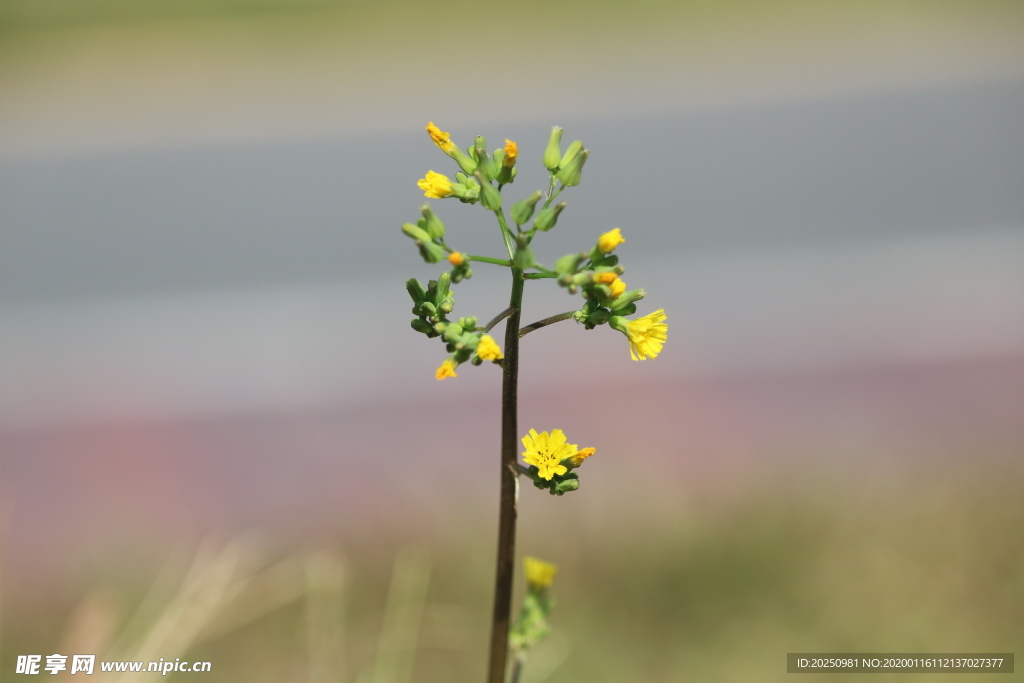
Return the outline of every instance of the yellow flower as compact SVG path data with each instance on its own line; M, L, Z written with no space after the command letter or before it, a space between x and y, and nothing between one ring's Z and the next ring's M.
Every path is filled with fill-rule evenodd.
M442 362L442 363L437 369L435 375L437 380L443 380L449 377L457 377L455 370L457 365L453 359L449 358Z
M525 462L538 468L540 477L546 480L551 480L553 476L567 474L568 468L560 464L561 460L575 454L578 450L576 445L566 443L566 438L561 429L553 429L549 437L548 431L537 433L534 429L530 429L528 435L523 437L522 442L526 450L523 454Z
M449 196L453 193L450 179L443 175L430 170L425 177L417 182L420 189L424 190L426 198L444 198Z
M576 467L580 466L585 459L591 456L596 452L596 448L591 447L587 448L581 449L576 453L570 456L573 466Z
M611 284L610 288L611 292L610 295L612 299L616 298L625 292L626 288L626 284L622 279L616 278Z
M450 263L455 266L462 266L465 262L465 258L463 254L459 252L453 252L447 257Z
M503 355L501 349L492 337L484 334L481 338L476 350L477 354L481 359L490 361L502 359Z
M612 284L618 277L617 273L610 271L598 272L593 275L593 281L597 284Z
M455 146L450 139L450 133L442 131L431 122L428 122L426 129L433 142L443 151L446 153L450 153Z
M540 591L548 589L552 584L558 569L556 565L541 560L533 557L525 557L524 562L525 576L529 587L535 591Z
M606 254L611 252L620 244L626 241L621 235L620 228L614 228L614 229L600 236L598 242L598 249Z
M667 318L662 308L653 313L635 320L628 321L626 325L632 360L644 360L648 357L655 358L660 353L667 338L667 326L664 322Z
M502 163L504 166L509 167L513 166L516 162L518 154L517 144L513 141L506 139L506 143L504 148L505 154Z

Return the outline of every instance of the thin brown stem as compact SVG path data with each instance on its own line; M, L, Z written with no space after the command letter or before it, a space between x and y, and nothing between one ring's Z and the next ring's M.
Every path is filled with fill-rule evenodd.
M507 308L492 319L485 327L483 331L485 333L489 332L496 324L507 317L513 312L513 307Z
M519 334L520 338L531 332L546 326L565 320L572 319L578 311L569 311L543 319L520 329Z

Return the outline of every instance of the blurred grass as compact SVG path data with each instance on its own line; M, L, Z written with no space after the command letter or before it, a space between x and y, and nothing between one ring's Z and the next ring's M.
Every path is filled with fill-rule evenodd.
M987 460L982 468L943 461L904 468L867 463L831 470L790 467L752 475L745 484L689 495L657 481L648 497L640 500L586 491L558 500L525 490L519 551L557 561L555 635L533 654L523 682L572 681L784 680L786 652L1013 651L1024 639L1024 512L1020 495L1024 476L1019 459ZM3 667L9 671L15 654L60 652L81 623L125 625L147 591L151 596L114 651L94 643L101 658L145 656L212 661L208 681L330 680L389 683L477 680L482 676L490 607L492 536L486 511L466 510L410 550L400 532L386 537L338 537L316 551L272 549L241 540L218 547L206 545L190 563L171 564L151 590L151 573L98 566L63 585L36 586L31 600L15 597L6 604ZM926 675L872 675L872 682L930 680ZM834 674L829 681L861 680L855 675ZM412 678L402 674L413 647Z

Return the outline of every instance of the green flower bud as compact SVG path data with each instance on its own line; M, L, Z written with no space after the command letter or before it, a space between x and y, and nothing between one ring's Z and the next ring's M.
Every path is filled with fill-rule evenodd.
M468 156L457 147L453 147L450 155L458 164L465 173L471 175L477 170L477 163L472 157Z
M480 197L481 203L484 208L492 211L496 211L501 208L502 202L501 194L488 182L481 181L480 190ZM478 170L478 180L480 177L480 173Z
M578 154L565 166L560 169L557 176L558 180L565 186L575 186L579 185L581 178L581 171L589 156L589 150L584 149Z
M477 164L477 168L476 172L483 175L487 182L493 181L496 177L500 168L500 164L497 164L486 151L486 142L483 136L477 136L474 148L476 152Z
M513 257L513 265L515 268L524 269L532 267L535 262L535 257L531 248L527 244L522 244L517 246L516 250Z
M510 215L513 221L519 225L523 225L527 223L533 215L536 205L544 194L538 190L533 195L514 204L510 211Z
M445 254L443 248L439 245L431 241L421 242L422 241L417 241L420 253L425 262L430 263L436 263L443 259Z
M534 222L534 228L541 231L547 231L551 229L555 226L559 215L566 207L567 203L563 201L556 205L547 207L539 212Z
M594 312L587 316L587 322L595 326L607 323L611 314L607 309L601 308L597 308Z
M619 259L618 255L611 254L611 255L600 256L595 260L592 261L595 268L600 267L613 267L617 266ZM624 272L624 268L618 271L620 275ZM596 253L602 254L599 249Z
M411 321L410 325L415 331L432 336L434 335L434 327L426 321L420 318L416 318Z
M584 257L584 255L580 253L574 253L572 254L568 254L558 259L555 264L555 272L561 275L569 274L573 274Z
M444 301L438 305L438 310L443 314L447 314L452 312L454 305L452 300L450 299Z
M424 204L421 208L425 225L423 226L431 239L440 239L444 237L446 232L444 223L434 214L429 204Z
M440 302L449 296L451 279L449 272L442 272L438 278L437 283L437 297L436 301Z
M405 234L415 240L425 242L431 242L431 237L425 230L418 226L410 223L404 223L401 229Z
M623 316L614 315L608 320L608 325L612 328L617 330L628 336L628 326L629 320Z
M463 333L462 327L456 323L448 323L442 331L442 338L447 342L453 344L459 340Z
M558 168L561 157L560 143L563 130L561 127L553 126L551 132L548 143L543 156L543 164L550 172L554 172Z
M424 301L414 308L413 311L416 315L427 317L432 317L436 315L436 308L434 304L428 301Z
M609 306L613 312L620 314L623 309L632 304L644 298L646 294L645 289L639 288L632 290L626 291L614 300Z
M411 278L406 283L406 287L408 292L415 303L418 304L426 298L426 293L421 285L416 278Z
M475 328L477 324L478 320L475 316L467 316L462 318L458 322L458 324L467 330L471 330Z
M632 315L636 313L637 307L635 303L631 303L615 311L618 314L624 316L628 315Z
M574 491L579 489L579 483L578 479L567 479L554 485L551 490L552 494L558 495L562 495L567 492Z
M563 168L569 164L579 153L582 148L582 143L580 140L576 140L568 147L565 153L560 160L559 167Z

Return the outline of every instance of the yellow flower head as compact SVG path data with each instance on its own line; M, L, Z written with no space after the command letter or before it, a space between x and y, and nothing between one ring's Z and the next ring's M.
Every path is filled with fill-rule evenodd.
M449 196L453 193L450 179L443 175L430 170L425 177L417 182L420 189L424 190L426 198L444 198Z
M618 277L617 273L610 271L598 272L593 275L593 281L597 284L612 284Z
M457 365L453 359L449 358L442 362L442 363L437 369L435 375L437 380L443 380L449 377L457 377L455 370Z
M465 262L465 257L462 253L458 252L453 252L447 257L450 263L455 266L462 266Z
M507 167L511 167L516 163L518 152L517 144L513 141L506 139L506 143L504 147L505 155L502 161L502 164Z
M667 338L667 324L664 322L667 318L662 308L650 314L638 319L629 321L626 325L632 360L644 360L648 357L655 358L660 353Z
M451 142L449 133L442 131L436 126L432 122L428 122L426 129L433 142L445 153L450 153L455 146L453 142Z
M611 298L616 298L625 292L627 285L622 279L616 278L611 284L610 288L611 292Z
M481 338L476 350L477 354L481 359L490 361L502 359L503 355L501 349L492 337L484 334Z
M626 241L621 235L620 228L614 228L614 229L600 236L597 245L599 250L606 254L611 252L620 244Z
M566 438L562 430L554 429L549 435L546 431L538 434L534 429L530 429L529 434L521 439L526 450L523 454L525 462L538 468L540 477L546 480L551 480L553 476L566 474L569 469L565 466L560 464L562 460L571 456L579 450L576 445L566 443Z
M541 560L533 557L525 557L524 562L525 576L529 588L535 591L542 591L548 589L552 584L558 569L556 565Z
M574 467L580 466L585 459L591 456L596 452L596 448L591 447L587 448L581 449L576 453L571 456L571 460Z

